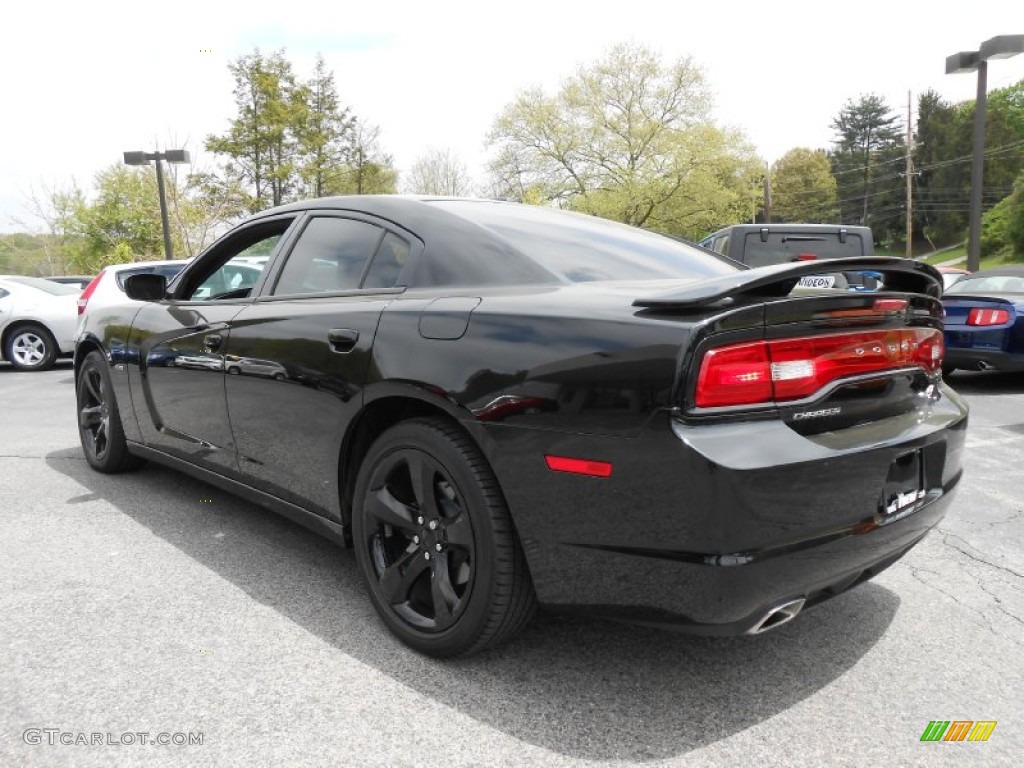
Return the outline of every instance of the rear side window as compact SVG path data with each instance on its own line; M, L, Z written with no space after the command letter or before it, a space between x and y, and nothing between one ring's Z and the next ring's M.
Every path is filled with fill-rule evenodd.
M705 278L732 273L738 268L707 252L669 237L592 216L553 210L535 206L465 201L434 201L435 204L487 228L511 247L514 254L523 254L534 262L536 275L527 275L534 282L551 282L555 276L569 282L579 282L676 278ZM506 263L491 267L495 271L507 268ZM538 272L537 267L543 268L548 275ZM503 284L517 284L510 279Z
M273 291L273 295L324 293L354 290L360 287L365 269L385 233L380 227L362 221L332 217L318 217L310 220L291 252Z
M410 246L408 242L389 231L384 237L379 246L362 285L363 288L391 288L397 286L399 276L404 268L410 254Z
M795 261L861 256L868 252L860 235L851 233L846 234L845 242L841 242L838 233L818 233L810 234L778 232L769 232L765 241L757 231L745 235L741 260L752 268Z

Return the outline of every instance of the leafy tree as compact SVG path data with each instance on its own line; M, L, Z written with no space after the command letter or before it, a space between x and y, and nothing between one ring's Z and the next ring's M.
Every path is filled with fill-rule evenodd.
M872 225L877 239L884 239L886 230L899 231L903 205L900 194L905 184L898 163L905 158L905 141L899 118L879 95L867 94L856 100L848 100L831 124L836 133L835 147L831 155L833 174L837 181L842 221Z
M413 164L404 186L409 193L433 195L464 196L470 194L470 179L464 163L449 150L430 149Z
M349 162L342 170L341 181L341 193L346 194L383 194L394 193L397 188L398 173L394 168L392 158L380 149L379 140L380 128L357 120L350 135Z
M744 212L749 207L749 181L745 178L752 152L739 135L715 129L710 120L710 98L700 69L687 57L664 67L656 54L644 46L623 44L613 47L603 59L576 71L553 96L535 88L522 93L499 114L487 139L495 154L490 164L491 189L517 200L528 195L635 225L666 227L673 233L690 234L705 222L733 216L727 206L742 198ZM717 196L725 183L743 191L725 194L726 207Z
M1006 239L1009 250L1017 260L1024 260L1024 171L1016 179L1013 191L1009 198L1006 229Z
M155 172L152 166L137 168L117 163L100 172L96 178L97 191L93 200L80 206L75 212L73 226L84 242L72 253L71 260L82 273L95 273L108 264L162 256L163 244L162 226L159 210Z
M773 221L821 223L836 221L839 217L837 186L828 157L824 151L804 148L794 148L788 152L773 165L771 176Z
M310 197L320 197L344 193L344 172L349 160L356 120L351 114L349 109L340 105L333 74L327 70L323 57L318 54L312 78L305 85L306 103L305 120L298 128L298 139L301 162L299 169L304 195Z
M224 136L207 136L206 147L211 152L226 155L230 160L226 170L249 189L247 207L252 212L283 203L296 185L296 167L299 160L299 138L307 119L306 88L297 85L291 66L281 50L265 57L257 48L254 53L240 57L228 67L235 79L234 95L238 113Z
M934 248L960 238L967 227L967 203L970 191L970 169L971 135L969 131L965 134L955 106L945 102L935 91L926 91L919 96L915 154L916 182L914 209L917 222L916 227Z
M176 255L190 257L196 255L245 215L247 199L245 191L236 178L228 175L219 175L197 164L193 164L188 172L182 172L180 165L169 165L165 177L169 218Z
M943 102L935 93L927 92L919 100L917 167L919 174L915 206L919 226L925 237L935 244L944 244L965 238L968 226L973 148L974 101L953 104ZM1024 170L1024 80L1007 88L994 90L987 98L986 143L982 197L983 210L989 209L1012 191L1015 178Z
M19 247L9 250L11 262L18 264L18 272L24 274L35 274L45 276L66 274L73 266L72 257L81 244L78 237L77 217L85 205L84 194L73 180L68 187L51 189L44 187L40 190L33 189L28 196L28 209L32 218L42 223L44 232L40 237L18 243ZM37 229L28 223L18 220L28 230Z

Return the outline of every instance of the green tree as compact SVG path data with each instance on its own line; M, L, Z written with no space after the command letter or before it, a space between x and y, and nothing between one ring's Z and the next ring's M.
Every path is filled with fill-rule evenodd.
M773 164L771 176L773 221L792 222L822 223L836 221L839 216L837 186L827 154L823 151L795 147Z
M206 150L229 157L227 172L239 180L248 190L247 208L252 212L284 203L297 184L297 164L299 160L299 138L307 118L306 88L296 84L291 65L281 50L265 57L257 48L254 53L242 56L228 67L235 80L234 92L237 114L225 135L206 137Z
M340 181L342 194L390 194L397 190L398 177L391 156L382 151L379 144L380 128L356 119L350 138L349 160L342 170Z
M1014 189L1009 198L1006 229L1006 240L1011 254L1018 260L1024 260L1024 171L1022 171L1015 181Z
M42 224L43 234L17 244L22 247L10 250L12 262L18 264L17 273L47 276L65 274L74 267L73 256L81 246L78 223L78 217L85 204L84 194L73 180L67 187L34 189L28 194L27 206L32 218ZM19 220L26 230L33 230L38 228Z
M967 206L970 189L970 174L969 161L971 133L964 131L955 106L945 101L934 91L926 91L918 98L918 117L916 134L915 163L916 169L914 203L916 228L934 249L960 238L967 225Z
M348 108L341 106L332 72L328 71L323 57L318 54L312 78L305 85L306 103L305 120L299 127L298 138L301 161L299 169L303 192L307 197L320 197L343 193L345 170L349 162L355 121Z
M681 235L704 225L698 223L733 215L723 210L716 194L724 182L741 191L725 195L730 203L741 198L744 212L749 207L749 182L744 178L752 152L739 135L717 129L710 120L710 98L701 70L687 57L664 66L656 54L644 46L624 44L613 47L603 59L576 71L553 96L535 88L522 93L499 114L487 139L495 154L489 166L491 190L518 200L541 191L545 200L635 225L664 227Z
M884 239L886 231L899 232L903 207L900 196L903 182L898 163L905 158L905 140L899 117L894 114L883 98L875 94L866 94L855 100L849 99L830 125L836 133L835 145L830 157L833 173L837 181L841 217L844 222L855 222L872 226L877 239Z
M91 201L84 201L74 213L72 226L82 242L71 255L71 262L83 273L95 273L108 264L162 257L163 239L155 172L152 166L138 168L116 163L96 175L96 193Z

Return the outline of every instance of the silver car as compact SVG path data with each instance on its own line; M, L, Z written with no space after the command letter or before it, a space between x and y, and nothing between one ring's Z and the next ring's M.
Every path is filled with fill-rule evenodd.
M0 276L0 355L18 369L28 371L51 369L57 357L73 355L75 331L77 323L76 302L81 290L76 285L65 285L41 278L21 276Z

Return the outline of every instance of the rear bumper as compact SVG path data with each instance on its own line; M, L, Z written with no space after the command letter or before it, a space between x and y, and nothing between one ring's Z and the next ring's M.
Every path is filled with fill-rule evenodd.
M857 434L856 428L815 440L799 436L779 421L688 428L662 414L641 437L630 439L547 432L500 426L489 427L485 445L511 509L542 604L611 618L708 634L734 634L749 631L772 605L800 597L812 605L875 575L911 549L944 515L960 477L967 409L946 386L942 399L927 411L886 421L893 436L886 439L882 421ZM910 512L890 521L879 514L882 491L895 459L915 450L927 456L927 495ZM613 476L603 479L547 471L542 455L546 453L612 462Z
M967 370L981 370L994 369L1004 371L1017 371L1024 370L1024 353L1013 354L1000 350L973 348L951 347L947 345L944 358L944 366L948 368L955 368Z

